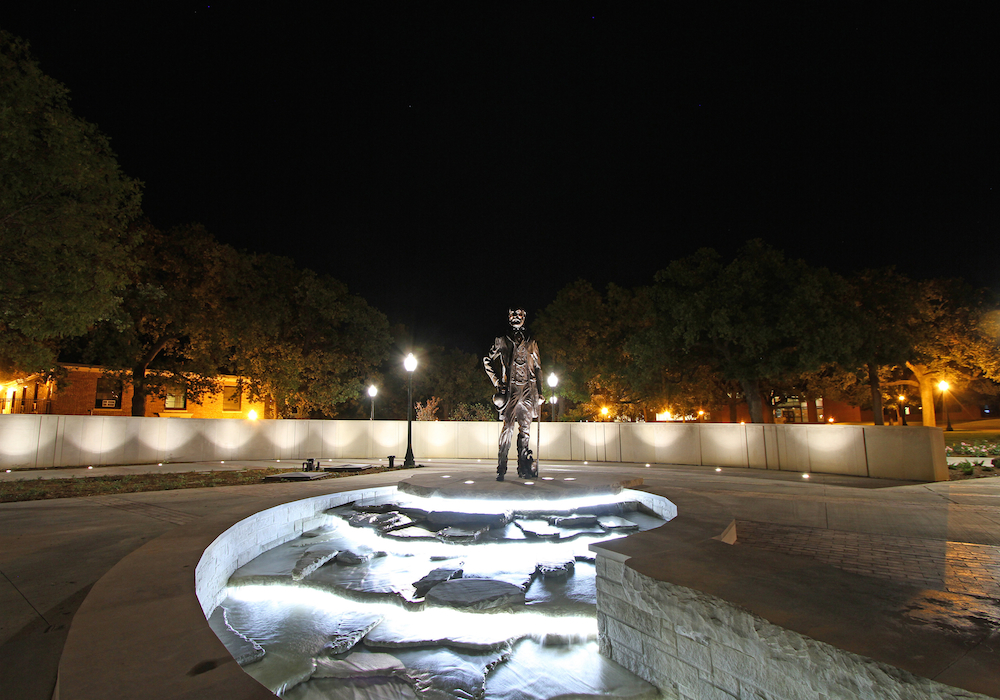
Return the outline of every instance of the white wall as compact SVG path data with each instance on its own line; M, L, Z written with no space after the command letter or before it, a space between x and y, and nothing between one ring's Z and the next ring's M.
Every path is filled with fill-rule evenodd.
M938 428L871 426L667 423L543 423L534 425L531 444L543 461L597 461L745 467L931 481L947 479L943 432ZM0 415L0 468L27 468L247 459L374 459L392 454L402 461L407 446L407 425L404 421L195 419L30 415ZM413 446L415 459L495 459L500 422L413 422Z

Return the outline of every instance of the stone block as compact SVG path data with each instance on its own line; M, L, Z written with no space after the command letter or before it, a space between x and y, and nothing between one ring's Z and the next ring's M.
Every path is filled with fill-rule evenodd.
M687 636L678 634L676 638L677 650L676 656L683 661L691 665L696 667L710 676L712 672L712 661L710 649L710 645L706 642L697 641Z

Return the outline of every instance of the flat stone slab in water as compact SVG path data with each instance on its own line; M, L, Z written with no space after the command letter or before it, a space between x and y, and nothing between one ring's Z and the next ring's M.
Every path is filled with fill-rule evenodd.
M428 603L457 608L483 610L524 603L524 590L512 584L490 579L478 579L462 578L445 581L431 588L424 598Z
M463 577L463 570L460 568L436 568L423 577L419 580L413 583L416 597L423 597L430 589L444 581Z
M606 530L616 530L620 529L629 530L637 530L640 525L630 520L617 516L600 516L598 519L599 525Z

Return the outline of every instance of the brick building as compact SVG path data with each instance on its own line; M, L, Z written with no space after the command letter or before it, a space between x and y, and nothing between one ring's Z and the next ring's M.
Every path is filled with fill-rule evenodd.
M0 390L0 413L26 413L33 414L131 416L132 386L104 376L102 367L73 364L63 364L68 373L68 382L61 388L57 388L54 380L41 375L33 375L6 383ZM166 397L147 397L144 416L195 418L249 418L252 410L260 419L266 415L263 401L253 402L237 387L238 378L234 376L221 376L223 388L219 394L208 394L198 403L188 399L183 390L168 393Z

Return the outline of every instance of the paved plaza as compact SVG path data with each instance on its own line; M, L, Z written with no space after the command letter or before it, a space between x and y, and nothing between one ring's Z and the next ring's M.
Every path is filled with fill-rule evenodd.
M719 534L735 521L736 544L714 548L711 561L656 553L674 546L664 539L663 550L647 550L643 573L718 595L784 627L954 686L1000 698L1000 478L936 483L893 482L813 473L807 481L797 473L668 465L543 463L543 474L566 477L601 473L620 480L643 479L640 489L666 497L677 505L679 517L659 530L700 538L710 531ZM71 693L64 677L56 688L62 653L73 654L74 643L66 644L77 613L95 583L130 554L156 549L156 560L193 578L194 561L178 545L187 530L276 504L332 492L391 485L415 473L422 476L445 470L472 478L489 477L492 465L471 460L427 464L419 469L316 481L170 491L0 504L0 687L3 698L50 700L55 689L63 697L101 697L99 689ZM114 637L119 621L102 623L100 614L86 614L75 632L80 640L88 628L95 639ZM163 667L156 630L149 629L149 645L133 651ZM181 697L160 681L156 687L135 687L134 697ZM136 673L132 666L110 658L95 678ZM760 561L771 575L738 575ZM218 468L211 463L169 466L174 470ZM273 462L239 462L225 468L276 466ZM140 591L155 585L153 579L122 584ZM113 469L147 470L139 466L85 470L90 475ZM184 697L221 697L185 692Z

